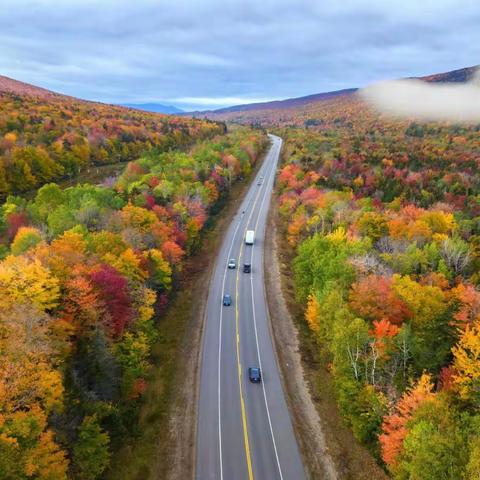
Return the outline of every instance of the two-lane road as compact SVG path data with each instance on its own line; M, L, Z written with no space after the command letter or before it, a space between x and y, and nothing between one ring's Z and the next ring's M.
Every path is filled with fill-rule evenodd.
M272 145L261 167L225 236L210 284L201 362L200 395L198 417L196 475L197 480L217 479L222 480L303 480L305 476L297 443L294 434L280 379L269 328L268 310L265 295L263 263L265 225L282 141L279 137L270 135ZM261 366L263 380L258 384L250 383L248 376L248 366ZM254 246L244 244L246 230L255 230ZM222 298L227 292L232 296L232 306L222 306ZM229 258L237 259L237 269L228 269L227 265ZM242 267L245 262L252 264L252 273L243 273Z

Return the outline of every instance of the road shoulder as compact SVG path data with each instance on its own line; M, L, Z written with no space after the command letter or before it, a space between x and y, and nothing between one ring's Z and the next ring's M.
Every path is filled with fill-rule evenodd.
M205 315L210 284L217 259L225 234L240 206L257 172L265 159L265 155L269 150L269 144L260 158L257 162L248 179L234 185L228 201L223 209L214 220L214 227L208 231L202 243L201 251L191 259L197 266L193 275L189 275L188 283L190 315L185 330L181 350L178 356L178 368L177 377L179 381L171 403L168 441L171 443L167 460L169 467L166 473L166 480L183 480L195 478L196 448L201 361L205 323Z
M265 281L268 288L267 301L270 315L270 326L280 374L295 432L302 456L307 478L333 480L338 478L334 463L328 451L324 431L318 414L312 401L308 386L303 373L302 361L299 348L298 332L291 318L282 290L282 279L278 254L276 222L276 197L273 193L267 221L264 258Z
M277 197L273 192L267 223L264 258L266 287L268 291L267 298L275 349L280 373L296 436L302 455L307 476L312 479L343 480L387 480L387 476L377 464L369 452L356 441L351 431L342 421L337 408L333 389L332 378L328 372L326 363L315 354L319 349L309 341L310 336L302 330L304 326L301 307L295 302L291 266L293 252L282 241L279 225Z

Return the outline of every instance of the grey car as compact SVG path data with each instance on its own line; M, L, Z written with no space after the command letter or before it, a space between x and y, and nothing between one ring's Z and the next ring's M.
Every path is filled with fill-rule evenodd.
M249 375L249 380L253 383L260 383L261 381L261 371L259 367L249 367L248 371Z

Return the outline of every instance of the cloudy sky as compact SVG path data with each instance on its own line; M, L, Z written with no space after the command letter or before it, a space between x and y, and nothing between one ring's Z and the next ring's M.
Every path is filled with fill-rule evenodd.
M218 108L234 104L292 97L356 86L364 86L380 80L440 72L480 63L480 2L474 0L234 0L0 0L0 74L82 98L113 103L132 103L153 102L173 104L185 109Z

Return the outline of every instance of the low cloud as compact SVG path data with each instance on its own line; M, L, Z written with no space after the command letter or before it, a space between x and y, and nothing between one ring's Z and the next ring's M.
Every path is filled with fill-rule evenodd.
M427 121L446 121L470 123L480 122L480 70L470 82L462 84L452 83L428 83L414 79L382 82L362 89L360 93L366 101L378 110L390 115L402 117L412 117Z

